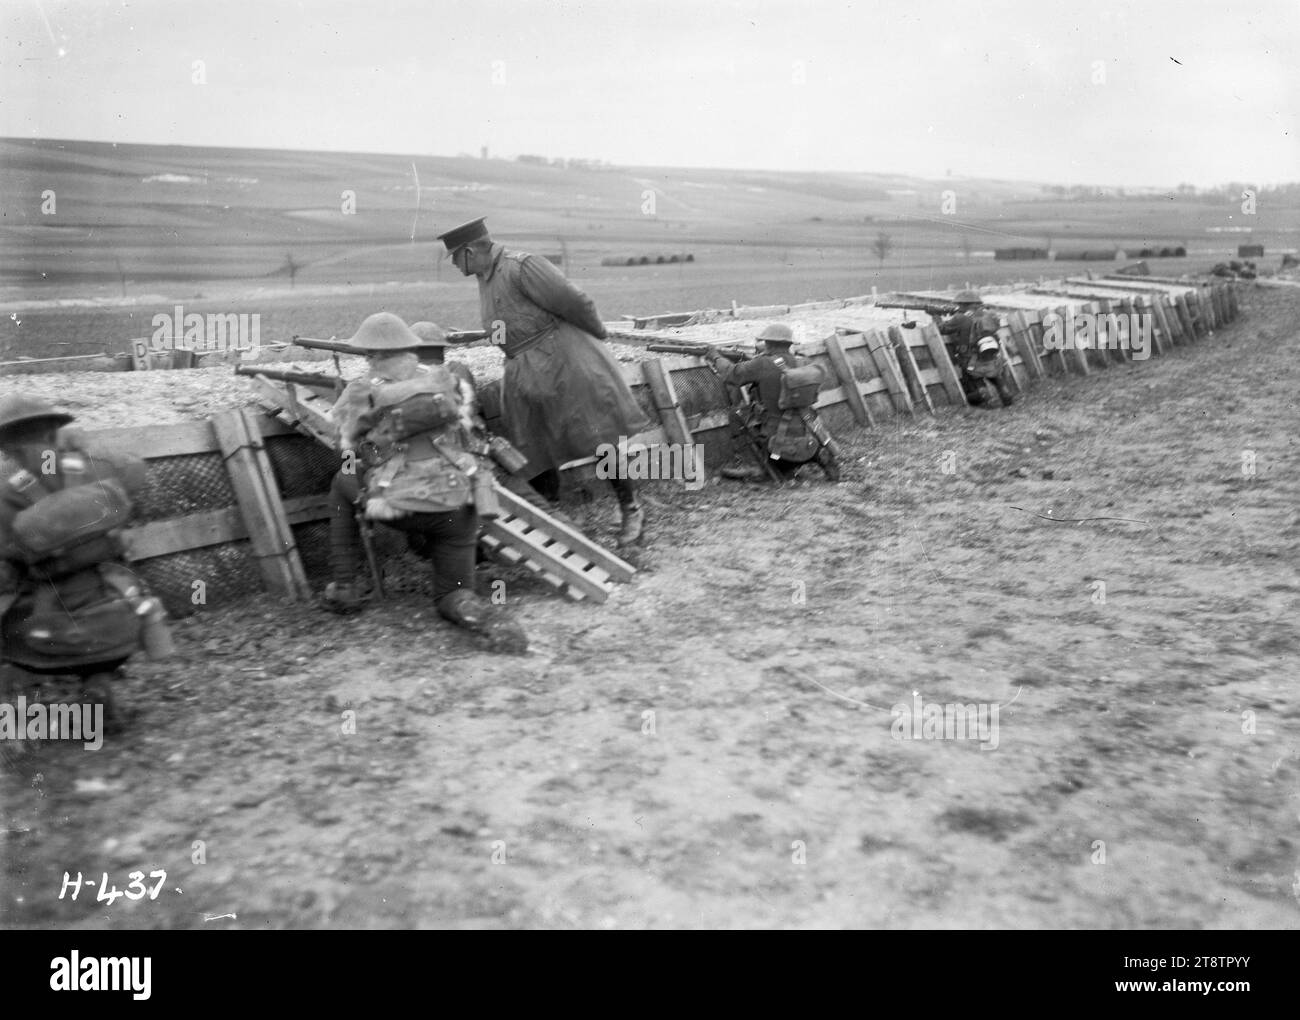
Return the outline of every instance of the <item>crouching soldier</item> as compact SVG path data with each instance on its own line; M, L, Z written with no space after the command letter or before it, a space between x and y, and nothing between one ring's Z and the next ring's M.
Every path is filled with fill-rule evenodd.
M440 616L484 638L492 651L526 651L526 638L521 628L475 594L473 584L480 513L493 511L491 470L474 455L457 378L442 365L420 363L417 352L422 342L398 316L379 312L367 318L349 342L367 354L367 373L347 385L332 411L345 463L332 484L331 561L333 580L326 592L326 606L337 613L360 610L363 600L357 577L360 567L361 537L356 515L358 508L367 521L385 524L416 538L411 547L433 561L434 601Z
M0 397L0 552L0 661L40 675L79 675L86 698L103 704L106 721L118 728L110 682L127 659L143 645L153 658L165 657L172 649L161 604L124 564L120 534L133 510L133 500L146 483L144 462L132 456L98 457L87 453L76 430L63 428L75 419L41 400L20 395Z
M822 422L815 408L818 390L825 377L821 369L814 365L801 366L791 351L794 340L790 326L775 324L766 327L756 338L761 346L756 356L735 364L714 351L707 354L720 380L734 386L751 385L751 396L759 422L760 440L770 459L769 463L781 479L789 479L807 462L816 462L831 482L840 481L837 444ZM757 467L723 468L723 477L761 481L767 476Z
M969 405L979 405L986 402L985 380L993 382L1003 407L1013 405L1014 397L1008 377L1009 369L1002 354L997 335L1001 324L997 315L984 307L978 293L968 290L959 292L954 298L959 311L947 317L931 312L938 330L945 340Z

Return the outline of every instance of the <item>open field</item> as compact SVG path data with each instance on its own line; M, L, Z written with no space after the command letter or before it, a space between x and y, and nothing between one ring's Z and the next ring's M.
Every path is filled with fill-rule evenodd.
M1153 271L1171 273L1230 257L1242 240L1265 244L1269 257L1300 244L1300 209L1261 206L1258 216L1245 218L1236 204L1212 205L1178 196L1121 201L1060 201L1033 183L955 179L936 181L877 174L814 174L649 168L563 168L495 160L0 140L0 358L123 351L128 339L150 333L152 316L184 301L187 311L258 312L265 337L349 334L366 314L381 310L464 328L478 326L475 288L441 260L435 233L484 214L500 240L541 253L566 254L566 272L592 295L605 317L729 304L792 303L892 289L1027 279L1098 268L1099 263L993 262L995 246L1052 244L1061 249L1185 245L1190 258L1151 261ZM602 267L605 256L695 254L693 264ZM894 244L883 263L870 250L882 231ZM55 195L52 215L41 214L45 192ZM345 191L355 197L355 213L343 213ZM299 265L291 290L286 259ZM944 192L951 190L955 209L944 213Z
M1299 384L1295 298L1287 291L1243 290L1241 318L1215 336L1167 357L1039 384L1010 410L956 412L849 434L846 481L776 491L717 482L694 494L664 484L651 490L651 532L637 581L599 609L568 603L510 575L509 603L533 638L527 657L488 658L433 617L419 571L401 574L395 599L348 620L259 596L237 611L194 615L176 626L181 662L133 665L120 695L137 712L127 733L94 752L44 745L4 774L1 921L12 926L76 928L881 926L886 927L1292 928L1300 923L1295 798L1300 792L1300 625L1300 455L1279 412ZM912 705L915 691L926 701L998 707L995 740L897 739L893 709ZM131 870L167 870L158 900L97 904L93 889L59 900L65 870L124 887ZM609 532L614 510L603 502L572 508L595 535ZM356 712L356 733L341 732L345 712Z

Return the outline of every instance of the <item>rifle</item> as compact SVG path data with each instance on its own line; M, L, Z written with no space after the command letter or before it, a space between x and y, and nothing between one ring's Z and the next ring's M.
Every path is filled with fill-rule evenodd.
M945 316L954 314L961 309L956 303L920 298L909 298L904 295L901 300L879 300L875 302L875 307L888 309L900 309L906 311L920 311L933 316ZM901 327L910 329L916 326L916 321L904 321Z
M742 443L748 450L758 466L774 483L781 485L783 481L768 457L759 436L759 424L754 415L756 405L751 402L745 403L749 410L748 419L737 405L742 402L739 397L739 387L722 379L711 361L706 361L710 370L722 383L728 398L728 411L733 440ZM704 357L708 353L715 352L730 361L741 362L751 359L752 355L735 347L721 347L705 344L683 344L661 343L646 345L649 351Z
M716 353L733 362L742 362L751 358L752 354L734 346L718 346L702 343L653 343L646 346L648 351L655 352L704 357L710 353Z
M237 375L253 377L262 376L272 380L334 391L336 395L341 392L345 385L345 380L338 376L331 376L320 373L287 371L258 366L236 366L235 371Z
M365 355L367 351L342 341L316 339L293 335L290 342L294 345L308 349L328 351L337 354ZM450 331L445 334L445 338L449 344L457 345L472 343L487 339L490 334L484 330L474 330L470 331Z

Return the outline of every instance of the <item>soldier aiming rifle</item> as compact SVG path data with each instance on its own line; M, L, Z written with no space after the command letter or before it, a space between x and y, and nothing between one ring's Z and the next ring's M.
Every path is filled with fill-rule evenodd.
M362 534L353 509L360 505L365 521L382 523L415 537L412 549L432 560L434 567L434 605L443 618L485 639L490 650L524 652L527 638L519 626L475 594L473 584L479 517L496 511L493 480L486 462L478 457L458 378L445 365L420 363L417 353L424 344L395 314L378 312L366 319L348 345L367 354L367 374L348 383L332 410L346 462L331 486L331 567L334 579L326 591L326 607L345 614L362 608L362 595L357 580Z
M998 334L1001 324L997 314L986 308L977 292L965 290L957 293L952 302L910 301L876 301L876 307L920 310L931 316L939 333L943 336L951 359L957 370L968 404L978 406L987 402L985 382L992 382L1003 407L1011 406L1015 399L1008 376L1010 371L1002 352ZM904 328L913 328L916 322L904 322Z
M706 358L725 385L750 388L749 417L741 420L747 436L757 440L759 469L739 467L722 469L724 478L761 481L767 478L780 483L793 477L803 465L815 460L830 481L839 482L838 446L814 409L818 391L825 377L820 366L800 364L791 351L794 341L790 326L772 323L757 335L761 350L752 358L737 350L704 345L688 349L675 345L652 345L648 349L697 354Z
M727 396L729 418L733 443L749 453L758 471L777 484L784 482L768 455L762 433L763 415L761 406L750 398L748 389L732 382L722 380L714 360L705 356L712 352L733 362L742 362L752 357L749 353L734 347L720 347L701 343L697 344L658 343L647 345L647 351L692 356L703 358L722 384Z

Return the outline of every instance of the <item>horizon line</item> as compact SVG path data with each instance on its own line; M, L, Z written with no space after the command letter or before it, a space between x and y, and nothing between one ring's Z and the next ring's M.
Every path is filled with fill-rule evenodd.
M834 170L796 170L767 167L741 167L614 163L585 157L545 157L540 154L518 153L513 156L476 156L471 154L445 155L404 151L250 146L162 142L116 141L87 138L56 138L11 136L0 136L0 143L59 145L63 144L191 150L214 150L256 153L293 153L344 156L378 156L417 159L518 163L521 156L536 156L549 162L523 164L537 166L553 166L549 159L561 158L593 163L592 170L690 170L743 173L767 173L830 177L857 176L910 179L940 185L950 181L984 182L1010 185L1144 191L1175 194L1180 185L1162 185L1140 184L1131 185L1067 183L1029 179L958 175L937 177L896 171ZM1214 186L1195 186L1198 192L1220 189L1239 182L1224 182ZM1261 189L1296 184L1300 181L1284 181L1256 185Z

